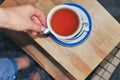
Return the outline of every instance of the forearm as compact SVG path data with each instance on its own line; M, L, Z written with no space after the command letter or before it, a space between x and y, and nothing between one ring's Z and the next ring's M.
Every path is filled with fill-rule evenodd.
M38 33L42 31L41 30L42 26L46 26L46 19L44 13L38 9L31 5L23 5L25 6L12 7L4 8L0 8L0 28L4 28L18 31L33 31L37 33L38 31Z
M8 16L6 12L5 12L4 8L0 8L0 28L8 28L9 24L9 16L8 18L9 14Z

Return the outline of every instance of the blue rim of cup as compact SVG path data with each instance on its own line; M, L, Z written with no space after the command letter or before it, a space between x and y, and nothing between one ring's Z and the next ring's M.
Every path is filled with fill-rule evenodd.
M81 44L87 40L91 32L92 28L92 23L91 18L89 14L85 8L84 8L79 4L74 3L70 2L66 2L68 3L64 3L63 5L67 5L76 7L81 9L86 15L88 19L89 23L89 30L86 35L83 39L77 42L73 43L66 43L61 41L57 38L51 33L50 34L51 38L57 43L63 46L70 47L76 46Z

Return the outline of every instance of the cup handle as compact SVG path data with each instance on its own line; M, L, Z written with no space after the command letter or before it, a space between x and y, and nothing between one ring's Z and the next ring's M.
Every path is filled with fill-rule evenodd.
M42 27L42 31L44 34L48 34L50 32L48 28Z
M89 29L89 28L85 26L88 26L88 23L86 22L83 23L84 31L87 31L88 33Z

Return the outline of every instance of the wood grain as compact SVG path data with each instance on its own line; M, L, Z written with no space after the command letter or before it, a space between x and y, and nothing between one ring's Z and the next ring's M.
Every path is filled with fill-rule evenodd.
M23 50L27 53L45 70L56 80L61 80L61 78L64 80L71 80L72 78L73 77L69 77L65 74L55 65L50 61L51 60L46 57L50 57L45 55L47 53L36 43L35 42L31 37L28 36L30 35L21 32L17 32L13 31L5 30L6 34L18 44ZM22 3L17 3L13 0L6 0L2 6L0 6L1 7L7 7L18 6L18 5L26 4L26 1L24 4L24 2L21 4Z
M82 44L78 46L72 47L64 47L56 43L49 37L44 37L42 38L38 36L36 37L31 36L45 51L57 62L71 75L77 80L84 80L93 70L109 53L119 42L120 40L120 25L97 1L98 0L44 0L37 0L37 4L33 4L35 5L43 11L46 15L47 17L48 12L55 6L59 4L61 4L65 2L73 2L77 3L81 5L90 13L92 20L92 31L88 39ZM36 55L38 55L37 52ZM62 77L61 80L63 80Z
M72 0L70 1L78 3L84 6L89 12L92 18L93 25L92 32L90 36L87 41L80 45L75 47L64 47L60 45L59 45L53 41L50 37L46 38L39 38L33 39L39 44L57 61L67 70L78 80L82 80L86 78L86 76L90 74L90 73L105 57L114 47L120 41L120 37L119 29L120 31L120 26L114 19L97 1L93 0L89 1L89 0L80 1L76 0ZM60 4L62 3L61 1ZM102 15L101 13L102 11Z
M28 56L29 54L41 67L45 70L56 80L61 80L61 76L63 79L64 80L71 80L72 78L71 76L71 79L66 75L58 68L53 64L51 60L46 57L51 57L49 56L48 56L46 52L45 53L44 49L41 48L35 41L30 38L32 37L27 36L29 35L21 32L17 32L13 31L5 30L6 34L18 44L27 54L28 52Z

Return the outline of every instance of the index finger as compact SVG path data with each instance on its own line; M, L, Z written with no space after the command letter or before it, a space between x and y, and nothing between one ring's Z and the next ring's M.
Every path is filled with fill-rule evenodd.
M40 10L36 8L36 11L34 15L35 16L38 18L42 25L46 27L47 25L46 21L46 17L44 13Z

